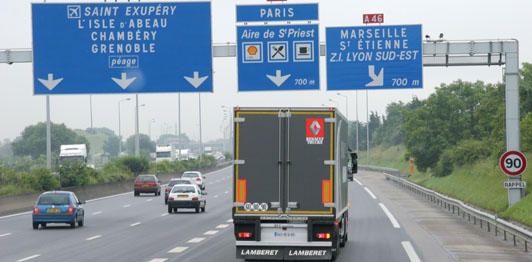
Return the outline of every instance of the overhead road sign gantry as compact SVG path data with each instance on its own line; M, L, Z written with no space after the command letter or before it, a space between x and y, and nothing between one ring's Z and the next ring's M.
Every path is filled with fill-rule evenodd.
M337 27L326 27L326 50L327 90L353 90L376 89L422 88L423 84L422 72L423 68L422 33L421 25L396 25L392 26Z
M237 6L237 49L238 71L238 91L269 91L292 90L319 90L319 28L317 22L313 25L311 20L318 20L318 4L302 4L282 5L255 5ZM282 21L307 21L303 23L282 23ZM251 22L262 22L252 26Z
M81 3L32 3L34 87L34 94L41 95L66 94L146 93L171 92L212 92L212 53L211 2L188 2L138 3L101 3L97 4Z

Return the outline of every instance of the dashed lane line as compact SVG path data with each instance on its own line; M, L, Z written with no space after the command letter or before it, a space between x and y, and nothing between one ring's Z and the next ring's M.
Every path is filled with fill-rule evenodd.
M402 244L405 251L410 259L411 262L421 262L421 260L415 251L415 250L412 245L409 241L402 241Z
M400 228L400 226L398 222L393 215L386 207L384 204L380 203L379 204L379 205L386 215L392 224L394 228Z
M203 234L205 235L213 235L219 232L217 231L219 230L210 230L212 231L208 231Z
M204 240L206 238L194 238L188 241L186 242L189 243L198 243Z
M37 255L30 256L16 261L18 262L22 262L30 260L36 258L40 256L40 254L35 254Z
M97 239L101 237L101 235L95 235L97 236L90 237L85 240L91 241L89 240L92 240Z
M189 248L187 247L177 247L173 249L168 252L169 253L180 253L186 250L187 249Z

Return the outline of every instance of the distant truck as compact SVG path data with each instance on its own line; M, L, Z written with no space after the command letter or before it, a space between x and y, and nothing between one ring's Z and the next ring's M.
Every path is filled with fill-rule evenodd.
M348 240L348 163L351 156L347 141L348 135L348 124L346 118L334 108L238 108L234 108L234 136L233 201L232 214L236 244L236 257L248 260L334 260Z
M179 160L183 161L190 160L191 154L190 149L176 149L176 159Z
M155 162L168 161L174 161L175 159L175 150L172 145L157 145L156 147L156 151Z
M65 145L61 145L60 148L60 152L59 156L58 161L59 166L68 161L76 161L87 164L87 149L85 144L67 144Z

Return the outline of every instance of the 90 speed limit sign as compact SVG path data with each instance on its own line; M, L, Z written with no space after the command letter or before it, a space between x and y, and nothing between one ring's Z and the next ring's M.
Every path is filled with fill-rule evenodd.
M526 157L520 152L518 151L507 151L501 156L500 161L500 167L501 169L506 175L511 176L518 176L522 174L525 170L527 165Z

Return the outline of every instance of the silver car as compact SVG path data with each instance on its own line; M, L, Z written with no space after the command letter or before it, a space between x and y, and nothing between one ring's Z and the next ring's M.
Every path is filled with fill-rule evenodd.
M202 175L202 173L198 171L186 171L182 174L181 178L190 180L200 187L200 189L205 190L205 181L206 177Z

